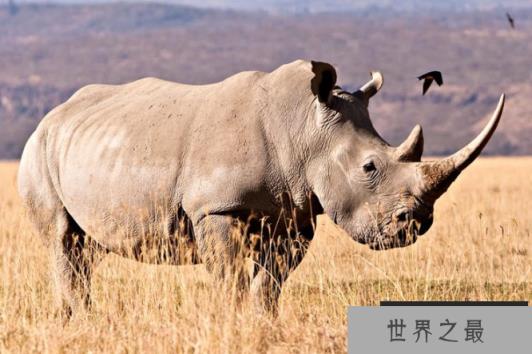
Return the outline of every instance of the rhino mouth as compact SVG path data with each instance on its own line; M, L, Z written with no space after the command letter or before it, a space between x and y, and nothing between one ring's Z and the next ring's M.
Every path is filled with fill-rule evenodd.
M418 237L424 233L424 228L416 221L412 220L407 227L399 228L394 232L390 234L386 235L381 234L377 239L371 242L368 242L368 246L373 250L385 250L393 248L400 248L408 246L413 244L417 241Z

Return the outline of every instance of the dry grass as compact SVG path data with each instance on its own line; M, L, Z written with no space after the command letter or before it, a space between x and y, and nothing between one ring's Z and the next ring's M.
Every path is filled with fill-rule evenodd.
M289 280L282 296L280 316L276 321L258 317L246 307L238 312L230 311L223 297L212 290L210 278L202 266L192 267L149 266L110 255L97 269L93 287L94 310L76 318L64 326L51 310L52 298L47 272L47 253L23 213L15 192L16 163L0 163L0 352L129 352L211 352L218 353L241 352L346 352L346 308L350 305L375 305L382 299L435 300L506 300L531 299L531 280L530 233L532 229L532 158L492 158L478 161L458 179L447 194L437 203L434 227L413 246L404 249L376 252L354 243L325 217L319 220L318 235L303 263Z

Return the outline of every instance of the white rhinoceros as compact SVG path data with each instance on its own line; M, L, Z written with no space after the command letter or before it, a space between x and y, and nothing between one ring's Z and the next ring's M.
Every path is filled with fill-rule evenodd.
M378 250L409 245L432 225L434 202L478 155L496 129L504 104L503 95L492 118L478 137L457 153L440 161L420 162L423 149L422 131L418 125L399 147L391 147L375 131L368 114L368 101L382 86L382 75L372 72L372 80L352 94L336 86L336 71L330 64L297 60L270 72L242 72L216 84L193 86L149 78L122 85L91 85L83 88L45 117L27 143L22 156L18 178L19 190L33 220L50 249L58 298L69 313L76 307L88 303L91 270L102 254L112 252L149 262L168 262L173 264L204 263L221 281L235 275L262 308L275 311L282 284L301 261L314 234L316 215L325 213L355 240ZM253 276L247 277L239 265L244 256L251 256L255 262ZM235 227L241 230L235 238Z

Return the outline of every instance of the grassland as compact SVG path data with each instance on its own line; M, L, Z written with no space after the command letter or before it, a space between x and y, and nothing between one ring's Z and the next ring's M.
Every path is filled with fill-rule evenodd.
M103 352L122 353L145 352L279 353L294 352L346 352L346 308L350 305L374 305L383 299L406 300L514 300L531 298L532 169L532 158L492 158L478 160L457 181L436 205L434 227L412 247L376 253L353 242L326 217L319 218L318 234L305 260L289 280L282 296L280 316L275 320L258 316L245 306L239 311L230 311L223 298L210 287L211 279L202 266L187 267L151 266L110 256L98 267L93 284L94 309L65 324L52 311L53 302L47 270L47 252L25 216L15 190L16 162L0 163L0 353L37 352Z

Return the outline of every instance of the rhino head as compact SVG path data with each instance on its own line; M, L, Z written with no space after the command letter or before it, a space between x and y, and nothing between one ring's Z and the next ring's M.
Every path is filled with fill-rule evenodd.
M417 125L404 142L397 147L392 147L380 137L371 123L367 109L370 98L380 90L384 79L379 72L372 72L372 79L355 92L346 92L335 86L336 73L333 67L327 63L312 62L314 77L311 82L311 88L315 97L309 120L313 122L313 133L308 148L310 152L307 174L311 188L319 200L326 214L356 240L378 250L407 246L414 243L419 235L426 233L433 223L433 209L435 201L443 194L462 171L477 158L497 127L504 105L504 95L502 95L494 114L482 132L466 146L454 154L438 161L421 161L423 149L423 136L421 127Z

